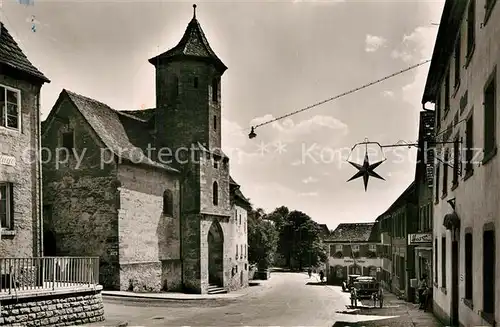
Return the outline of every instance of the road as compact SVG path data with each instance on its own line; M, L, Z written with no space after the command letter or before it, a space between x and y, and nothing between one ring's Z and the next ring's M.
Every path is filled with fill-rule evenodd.
M128 326L268 326L332 326L338 322L352 322L362 320L378 319L373 316L345 315L335 312L339 310L345 310L349 300L349 294L341 292L340 288L323 285L319 285L314 277L310 279L306 274L296 273L273 273L272 278L262 286L253 286L259 288L242 297L234 299L224 299L184 301L150 301L144 302L125 299L105 297L104 301L106 321L92 326L115 326L128 324Z

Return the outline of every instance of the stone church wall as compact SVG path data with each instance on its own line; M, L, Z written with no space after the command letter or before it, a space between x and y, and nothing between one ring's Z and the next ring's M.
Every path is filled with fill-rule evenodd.
M118 217L119 234L120 286L120 290L127 290L152 292L179 289L181 277L180 268L180 229L179 184L177 176L162 170L132 165L120 164L118 170L118 178L122 184L119 189L120 195L120 207ZM168 216L163 213L163 192L168 189L173 193L173 217Z
M117 246L117 211L118 201L116 173L116 167L114 163L101 166L100 150L103 146L80 114L68 101L62 101L57 114L58 118L49 126L42 139L42 146L49 149L52 154L51 161L44 157L43 176L44 226L45 250L52 248L57 256L100 256L100 283L106 288L116 288L118 283L118 253L114 250ZM78 156L70 156L66 163L62 160L56 161L55 153L62 143L61 137L62 133L71 129L75 132L74 142L75 150ZM55 244L47 244L49 232L55 237ZM77 157L82 158L78 165Z

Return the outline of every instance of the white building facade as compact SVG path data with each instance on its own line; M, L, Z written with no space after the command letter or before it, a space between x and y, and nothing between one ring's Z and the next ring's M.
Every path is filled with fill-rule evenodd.
M433 233L433 290L434 312L446 325L475 326L493 326L500 321L500 251L498 238L500 223L500 159L497 153L497 145L500 138L500 98L498 93L500 74L500 6L495 0L473 0L465 1L447 0L444 7L422 103L435 103L437 146L434 182Z
M325 241L329 249L329 253L326 267L328 284L335 285L339 285L348 278L346 277L352 274L377 277L377 271L380 271L381 263L379 252L380 243L377 223L345 223L339 225L333 232L329 239Z

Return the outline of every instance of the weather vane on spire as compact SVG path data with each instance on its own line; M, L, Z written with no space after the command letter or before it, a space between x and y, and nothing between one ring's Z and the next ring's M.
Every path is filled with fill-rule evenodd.
M195 4L193 4L193 18L196 18L196 9L197 5Z

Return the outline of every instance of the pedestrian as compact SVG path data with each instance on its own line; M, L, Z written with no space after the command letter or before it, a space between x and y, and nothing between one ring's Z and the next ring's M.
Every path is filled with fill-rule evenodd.
M418 289L419 299L420 304L419 309L425 309L425 294L423 293L426 293L428 287L427 282L427 275L425 274L423 274L420 281Z
M320 272L320 281L323 282L324 277L324 273L322 269Z
M308 268L308 273L310 279L312 275L312 269L310 268Z

